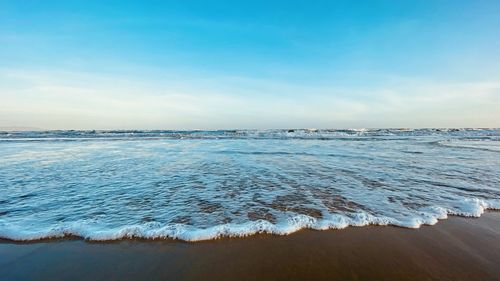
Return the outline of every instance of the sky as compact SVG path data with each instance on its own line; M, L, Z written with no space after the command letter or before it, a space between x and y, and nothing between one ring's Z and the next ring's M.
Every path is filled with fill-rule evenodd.
M426 127L500 127L500 0L409 1L182 1L20 1L0 0L0 127L31 127L45 129L222 129Z

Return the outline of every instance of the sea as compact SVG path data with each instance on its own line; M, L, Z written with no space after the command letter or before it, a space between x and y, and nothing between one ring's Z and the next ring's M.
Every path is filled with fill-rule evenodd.
M262 233L286 235L305 228L319 230L376 225L389 225L410 228L433 225L450 216L478 217L488 209L500 209L500 129L465 128L461 129L315 129L184 131L161 130L81 131L34 131L0 132L0 238L18 241L71 237L102 241L133 238L196 241L228 237L239 237Z

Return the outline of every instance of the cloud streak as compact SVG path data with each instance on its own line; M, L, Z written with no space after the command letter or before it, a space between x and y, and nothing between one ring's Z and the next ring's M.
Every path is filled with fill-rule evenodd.
M377 85L317 87L271 80L227 76L165 80L137 78L122 76L58 70L42 71L15 69L2 69L0 73L0 126L31 126L52 129L209 129L232 128L277 128L294 127L327 128L366 127L500 127L500 83L493 81L466 83L442 83L417 78L380 76L381 81L377 81Z

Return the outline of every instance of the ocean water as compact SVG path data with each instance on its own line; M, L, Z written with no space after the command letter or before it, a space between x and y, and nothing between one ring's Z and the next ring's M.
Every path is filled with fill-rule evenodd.
M417 228L424 224L433 224L449 215L478 217L487 209L500 209L500 129L366 129L362 130L277 130L191 131L78 131L0 132L0 238L16 240L31 240L72 235L92 240L108 240L137 237L152 239L174 238L189 241L205 240L225 236L243 236L260 233L288 234L304 228L325 229L374 224Z

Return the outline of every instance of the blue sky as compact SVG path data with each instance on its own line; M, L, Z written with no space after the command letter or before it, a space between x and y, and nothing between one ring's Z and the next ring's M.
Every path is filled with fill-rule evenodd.
M0 127L25 126L52 129L204 129L231 128L291 128L432 127L500 127L500 1L295 1L86 1L6 1L0 1Z

